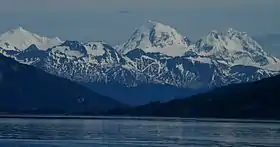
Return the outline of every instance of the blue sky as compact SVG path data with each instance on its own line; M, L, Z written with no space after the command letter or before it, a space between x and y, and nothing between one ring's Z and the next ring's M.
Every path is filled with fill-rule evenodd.
M20 25L29 30L38 34L52 37L57 36L64 39L87 41L93 41L102 40L113 44L117 44L125 41L137 26L138 27L149 20L155 20L172 26L178 29L184 35L193 40L198 39L213 29L222 31L232 27L241 31L245 31L252 35L262 35L272 33L280 33L280 20L278 15L280 14L280 0L0 0L0 18L1 22L0 27L0 32L2 33L10 29L18 27Z

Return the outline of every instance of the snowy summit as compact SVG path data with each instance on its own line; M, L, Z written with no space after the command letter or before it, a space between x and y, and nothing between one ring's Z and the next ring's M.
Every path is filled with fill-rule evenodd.
M13 29L5 33L0 36L0 47L7 50L13 50L20 51L24 50L30 46L32 45L36 45L40 50L45 50L56 45L60 44L62 41L58 38L56 37L51 39L46 37L42 37L36 34L30 32L21 27L17 27L19 28Z
M206 36L202 38L193 45L190 46L191 50L202 56L207 57L214 58L225 61L230 64L235 65L242 65L262 67L272 64L279 64L279 60L276 58L266 53L262 47L245 32L241 32L231 28L226 32L222 32L212 31Z
M139 28L137 28L127 42L123 44L118 46L117 49L119 52L125 54L132 50L137 49L141 49L145 52L156 52L171 56L182 56L186 51L186 49L188 45L188 43L184 37L175 29L167 25L154 21L150 20L147 24L143 25Z

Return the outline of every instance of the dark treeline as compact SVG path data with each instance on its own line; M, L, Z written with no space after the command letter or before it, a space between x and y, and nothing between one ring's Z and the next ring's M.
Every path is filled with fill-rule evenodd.
M250 83L236 84L218 88L210 92L199 94L188 98L182 99L178 99L163 103L159 102L153 102L146 105L140 106L135 108L123 109L117 109L109 111L108 115L118 115L141 116L149 116L172 117L193 117L200 118L198 117L221 118L239 118L262 119L280 119L280 76L276 76L270 78L264 79L256 82Z

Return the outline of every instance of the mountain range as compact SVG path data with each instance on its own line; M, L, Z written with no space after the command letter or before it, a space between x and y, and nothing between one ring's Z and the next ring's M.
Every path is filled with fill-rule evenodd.
M62 78L49 74L38 68L18 63L18 62L10 58L0 55L0 88L1 98L0 109L0 113L10 113L20 114L24 113L49 114L95 114L105 110L126 106L115 100L108 97L102 96L83 86L67 79Z
M133 105L138 105L147 103L153 101L162 101L186 97L218 87L230 84L256 81L265 78L277 75L280 70L280 60L267 52L253 39L246 33L231 29L224 32L212 31L197 41L193 42L170 26L154 21L150 21L135 30L126 42L116 46L112 46L102 41L85 43L77 41L63 41L57 37L52 38L42 37L36 34L30 32L21 27L9 31L0 36L0 53L21 63L34 66L56 76L66 78L88 87L99 94L111 97L122 102Z

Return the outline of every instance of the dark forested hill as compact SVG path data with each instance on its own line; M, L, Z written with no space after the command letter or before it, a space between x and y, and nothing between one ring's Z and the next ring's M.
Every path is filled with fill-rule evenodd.
M84 87L69 80L61 78L48 74L41 70L31 66L21 64L17 62L10 58L5 57L2 55L0 55L0 113L41 113L45 114L50 113L66 114L64 113L75 114L88 113L93 114L101 110L111 109L122 106L122 104L110 98L99 95Z
M280 76L277 76L265 79L256 82L250 83L236 84L216 89L210 92L196 95L189 98L184 99L180 100L174 100L164 103L156 102L145 105L131 109L122 109L111 111L110 110L110 114L119 115L146 116L176 117L201 117L224 118L251 118L274 119L280 119Z

